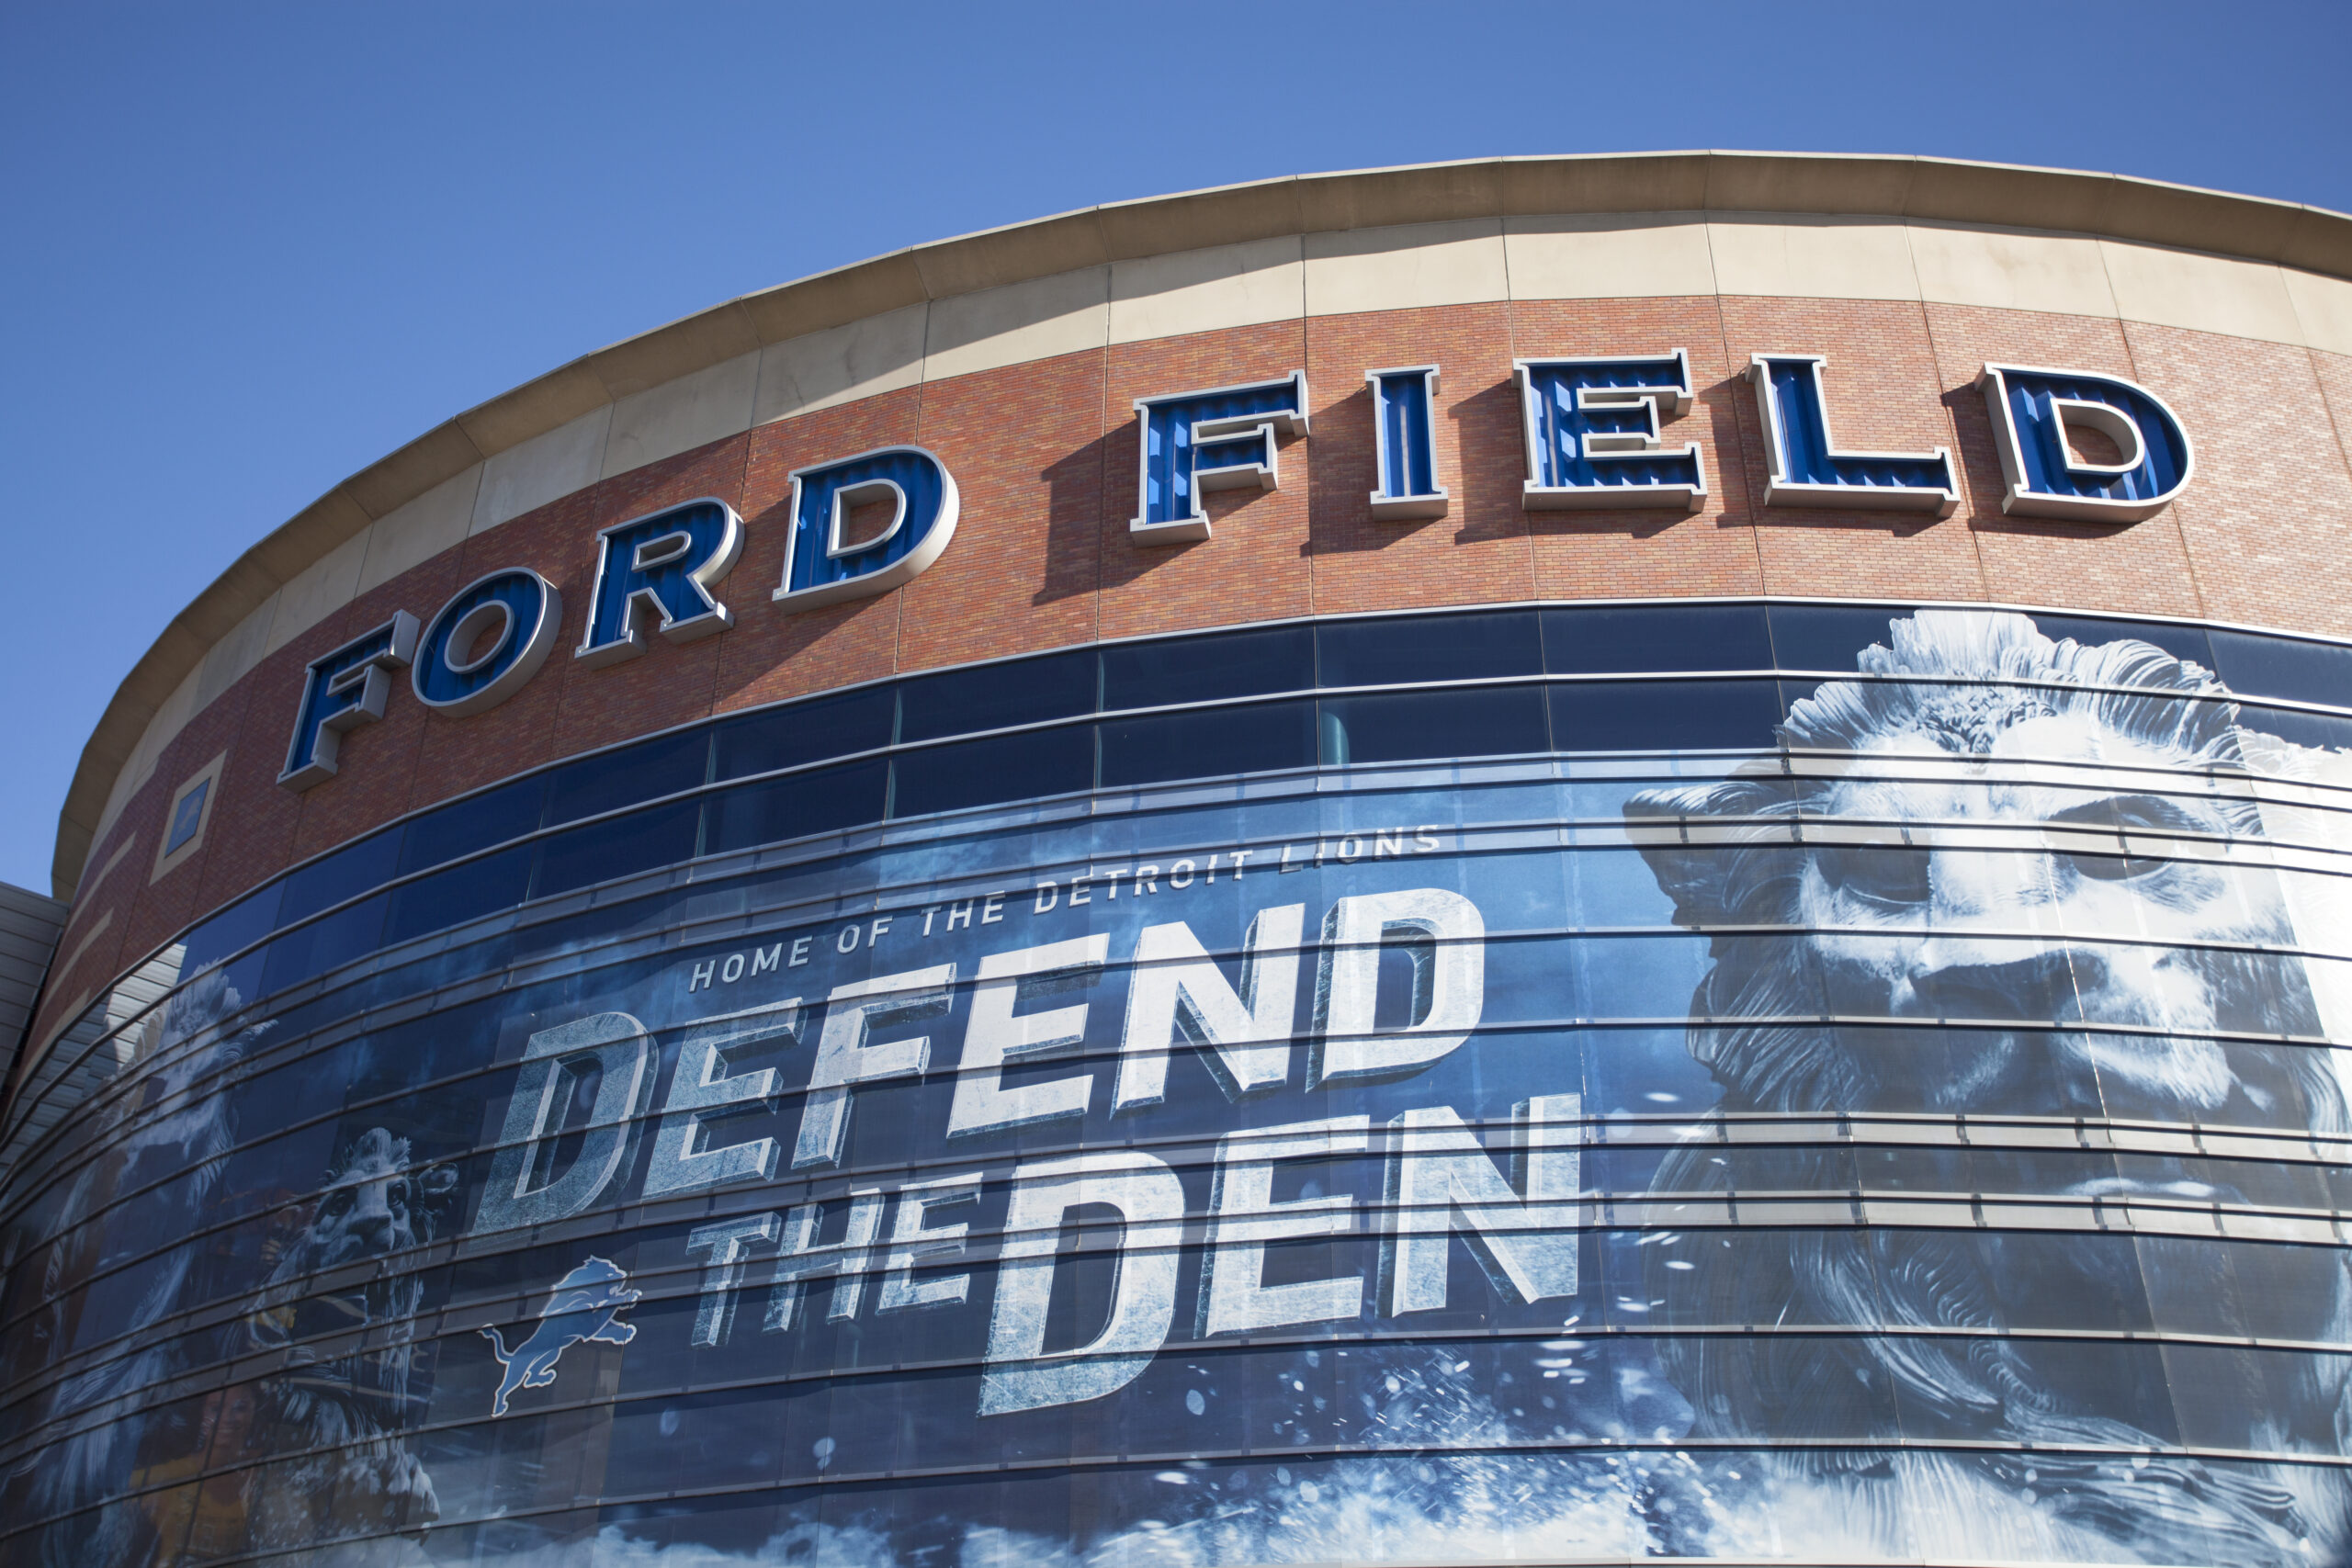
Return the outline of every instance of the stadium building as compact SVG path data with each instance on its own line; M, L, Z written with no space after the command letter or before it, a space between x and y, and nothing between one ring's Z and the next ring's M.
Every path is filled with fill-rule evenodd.
M2352 218L2129 178L1930 160L1704 153L1508 160L1301 177L1089 209L901 252L737 299L589 355L429 431L266 536L164 630L98 718L59 821L53 893L0 904L19 1022L0 1126L0 1563L606 1564L1105 1568L1623 1562L2323 1563L2352 1550Z

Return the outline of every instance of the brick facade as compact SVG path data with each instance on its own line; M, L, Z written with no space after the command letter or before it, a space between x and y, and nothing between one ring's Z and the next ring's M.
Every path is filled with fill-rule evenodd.
M109 874L85 881L68 926L33 1039L45 1042L108 978L195 920L294 863L417 809L537 764L706 716L893 673L1090 641L1313 614L1521 600L1754 594L1993 602L2193 616L2352 636L2352 603L2337 575L2352 536L2352 358L2276 343L2085 316L1896 300L1686 296L1458 304L1290 320L1106 346L911 386L783 419L594 484L470 537L359 597L266 657L190 720L87 858L93 875L131 842ZM299 796L277 786L305 663L401 608L425 619L463 582L505 566L534 566L561 589L565 623L555 656L522 691L491 712L456 720L427 713L399 682L385 720L347 735L339 775ZM2004 518L1989 423L1973 379L1987 359L2084 368L2138 379L2176 408L2198 446L2198 476L2177 504L2136 525L2085 525ZM1513 357L1657 352L1689 350L1697 400L1666 433L1699 443L1711 491L1702 512L1526 513ZM787 616L775 606L792 468L906 441L936 450L962 490L962 522L946 555L913 582L883 595ZM1136 546L1136 397L1277 377L1305 366L1313 400L1311 435L1282 444L1278 491L1211 496L1212 540L1173 547ZM598 670L576 666L600 526L702 494L729 501L746 519L746 547L718 594L735 613L732 631ZM1747 357L1758 351L1824 353L1834 435L1847 448L1954 451L1962 500L1954 516L1762 508L1765 463ZM1374 523L1369 368L1435 361L1442 367L1435 440L1450 514L1432 523ZM203 849L151 886L154 844L172 793L222 750L228 759Z

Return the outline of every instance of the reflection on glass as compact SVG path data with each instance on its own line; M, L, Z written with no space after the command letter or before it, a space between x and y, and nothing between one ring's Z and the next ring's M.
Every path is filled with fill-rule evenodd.
M1553 685L1549 692L1555 746L1563 751L1752 748L1770 748L1774 744L1778 707L1777 683L1768 680L1666 682L1583 682Z
M701 810L698 801L686 800L613 818L546 838L539 842L531 896L540 897L688 860L695 854Z

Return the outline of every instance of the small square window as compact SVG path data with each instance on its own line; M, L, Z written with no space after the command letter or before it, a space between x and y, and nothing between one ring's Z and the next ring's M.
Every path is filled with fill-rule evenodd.
M174 808L164 847L164 853L168 855L179 850L196 837L203 820L204 810L212 781L209 776L198 779L196 785L181 796Z
M150 878L152 884L196 858L204 847L213 795L218 788L227 756L223 751L182 783L171 796L162 822Z

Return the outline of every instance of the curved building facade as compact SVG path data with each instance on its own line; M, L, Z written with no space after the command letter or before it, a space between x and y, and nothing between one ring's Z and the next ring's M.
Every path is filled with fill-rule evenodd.
M2352 219L2121 178L1936 162L1704 153L1490 163L1287 180L1082 212L901 253L739 300L583 359L424 435L268 536L169 626L98 723L60 824L56 891L73 905L0 1119L0 1563L1095 1565L1627 1562L2327 1563L2352 1551Z

